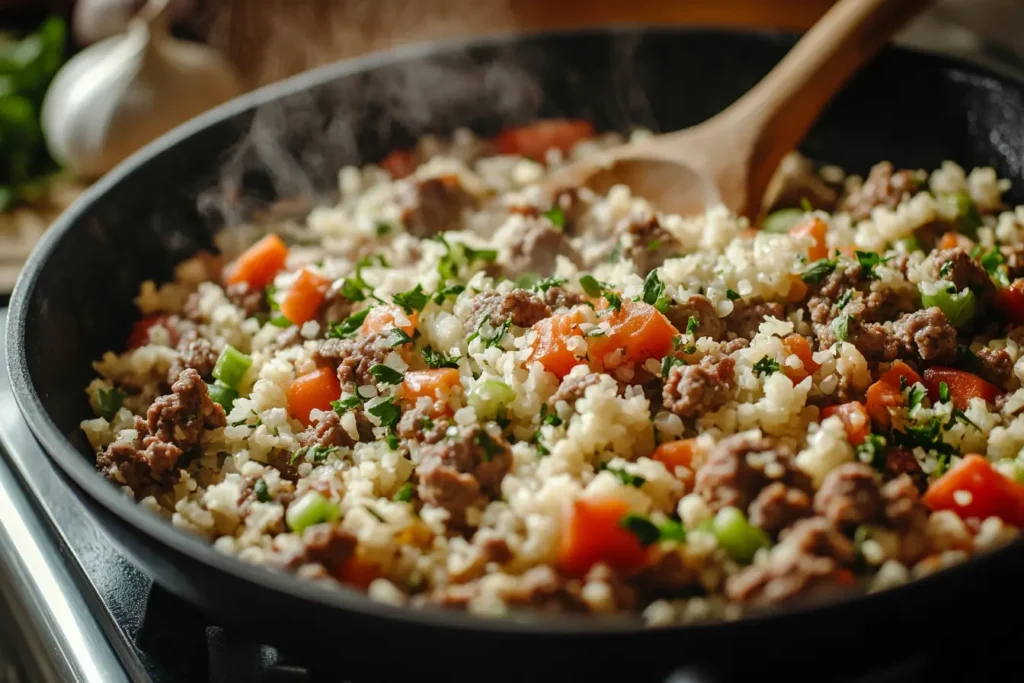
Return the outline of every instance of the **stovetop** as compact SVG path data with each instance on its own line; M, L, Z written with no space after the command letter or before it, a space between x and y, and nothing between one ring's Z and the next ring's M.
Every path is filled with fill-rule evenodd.
M77 681L90 683L339 683L350 680L343 670L321 671L291 660L271 646L251 642L211 623L193 607L159 587L124 557L90 518L82 502L54 470L22 420L11 391L4 352L0 346L0 675L0 683L23 683ZM901 683L907 681L994 681L1019 679L1019 649L1024 629L994 628L993 649L958 652L944 644L954 641L958 629L936 624L939 653L913 653L889 668L856 678L834 677L824 670L814 680L850 683ZM752 679L689 671L684 668L666 680L674 683ZM864 643L851 643L850 658L872 645L868 637ZM637 681L634 675L610 675L606 680ZM7 661L12 655L21 660L19 676ZM0 338L6 321L6 310L0 307ZM3 597L12 604L4 608Z

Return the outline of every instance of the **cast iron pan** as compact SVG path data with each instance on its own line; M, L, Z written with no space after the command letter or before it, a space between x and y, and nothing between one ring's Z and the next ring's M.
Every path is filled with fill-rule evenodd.
M168 134L110 173L59 219L30 257L12 299L7 336L10 369L19 405L38 440L100 522L136 562L170 590L201 607L219 622L247 628L267 640L335 661L347 670L406 675L431 671L489 679L549 673L563 667L582 675L628 663L630 675L664 674L681 663L746 668L787 662L787 676L805 673L820 680L837 667L849 670L951 637L963 642L993 609L1005 614L1023 600L1024 542L890 592L722 623L649 630L632 620L524 615L501 620L480 620L463 614L391 608L349 590L328 590L232 560L133 504L93 471L93 455L78 425L89 414L84 389L93 374L89 363L107 349L120 348L136 315L132 300L142 279L167 279L174 264L209 244L212 231L279 198L330 195L341 165L380 159L391 147L407 145L426 131L443 134L465 125L484 135L542 116L588 117L601 129L625 130L635 124L668 131L696 123L719 111L759 80L793 43L790 37L728 32L633 29L503 37L409 48L325 67L236 100ZM804 153L862 173L880 159L902 166L934 168L948 158L967 166L990 165L1015 183L1010 202L1024 201L1024 85L954 61L892 49L884 53L835 100L803 145ZM812 658L828 662L827 667L791 664Z

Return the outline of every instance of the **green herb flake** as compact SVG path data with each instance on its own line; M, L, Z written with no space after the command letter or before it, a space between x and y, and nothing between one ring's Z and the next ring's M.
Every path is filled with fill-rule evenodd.
M412 498L414 491L413 486L411 482L405 482L394 495L391 499L395 502L409 502Z
M432 297L434 302L439 305L443 304L444 301L449 298L455 298L465 290L465 286L458 284L447 285L438 290Z
M805 282L815 284L819 284L829 275L834 271L838 263L838 258L826 259L819 259L801 274L801 279Z
M492 461L494 457L501 454L504 450L500 444L496 443L494 439L483 429L477 429L473 438L474 443L482 448L484 452L482 460L486 462Z
M99 415L109 422L115 416L122 406L126 395L123 391L116 387L109 389L99 389L95 395Z
M982 255L980 260L981 264L994 282L1002 287L1009 286L1009 278L1005 268L1000 267L1006 262L1006 258L998 247L993 247L992 250Z
M856 258L862 269L862 276L869 280L878 279L875 269L878 265L887 262L889 258L882 258L877 252L869 252L855 251Z
M581 287L588 296L593 297L601 296L604 290L604 286L591 275L585 275L580 278L579 282Z
M780 370L780 365L777 360L768 356L764 356L754 364L753 369L758 376L770 375Z
M884 472L886 468L887 444L885 437L877 434L872 433L867 436L862 444L858 445L856 449L859 459L863 462L871 464L877 471Z
M649 272L644 281L643 286L642 301L655 307L659 312L664 313L668 308L670 301L665 295L665 286L656 269Z
M952 270L953 265L953 261L947 261L941 264L939 269L939 273L942 278L945 278L949 276Z
M407 344L413 341L411 337L403 330L400 328L394 327L389 334L388 341L389 346L393 348Z
M271 499L265 479L259 478L254 484L253 490L257 500L262 503L268 503Z
M547 292L550 288L563 285L568 281L564 278L560 277L550 277L539 281L534 285L533 289L540 292Z
M848 340L849 334L849 316L845 315L842 315L835 318L831 324L831 327L838 341L845 342Z
M694 335L700 326L700 321L697 316L691 315L688 319L686 327L686 334Z
M939 398L940 402L948 402L950 398L949 386L945 381L941 381L939 385Z
M404 374L386 365L377 363L369 368L369 372L379 384L389 384L393 385L401 383L404 377Z
M540 282L541 278L539 274L534 272L528 272L518 276L514 282L516 288L520 289L531 290Z
M951 413L950 419L946 424L944 428L948 430L957 422L958 422L971 427L978 431L981 431L980 427L966 415L964 411L958 408L954 408Z
M367 512L377 520L382 523L387 523L387 520L378 512L374 508L369 505L364 504L363 507Z
M937 419L933 418L927 425L906 427L904 431L894 431L893 435L896 445L908 449L921 448L927 451L933 451L938 454L948 456L956 452L953 446L943 441L941 437L942 426Z
M357 394L344 399L335 400L331 402L331 406L334 412L340 416L360 405L362 401L361 397Z
M621 527L628 530L634 534L642 545L646 547L651 545L660 539L661 534L657 526L644 516L631 513L624 516L620 522Z
M345 338L354 335L359 329L365 320L372 307L368 307L348 317L340 323L333 325L329 328L327 336L330 338Z
M646 248L649 253L653 253L658 251L662 246L662 240L656 239L649 241Z
M800 201L800 206L803 211L809 213L814 211L814 208L810 201L807 197L802 197Z
M397 305L403 308L408 315L415 311L422 311L429 300L428 295L423 292L422 285L417 284L415 288L406 292L396 294L392 297L392 301Z
M686 361L682 359L671 355L663 358L661 366L661 374L663 379L668 379L672 367L679 365L686 365Z
M912 413L915 410L921 405L926 393L923 387L915 384L909 391L907 402L907 410Z
M447 355L441 352L434 351L431 346L427 346L420 351L425 363L428 367L433 369L442 368L453 368L457 369L459 367L458 363L459 357Z
M726 293L727 297L730 301L735 301L741 298L740 294L734 290L728 288Z
M389 427L397 423L400 417L400 410L394 402L393 398L379 402L366 410L367 412L377 418L382 426Z
M854 290L852 288L844 291L840 296L836 303L839 311L843 310L847 304L851 301Z
M375 222L375 232L376 236L380 237L385 236L391 234L394 230L394 226L388 222L380 221Z
M552 208L543 214L554 226L560 229L565 227L566 219L564 213L558 206L553 206Z

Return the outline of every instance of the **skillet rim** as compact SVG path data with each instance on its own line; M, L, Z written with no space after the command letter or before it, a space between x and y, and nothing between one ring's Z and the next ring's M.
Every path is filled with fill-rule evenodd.
M419 59L531 41L541 42L583 36L619 37L665 35L684 37L690 35L714 36L777 44L791 44L799 34L782 31L621 24L590 28L503 32L467 38L419 42L334 62L261 87L195 117L144 146L91 186L49 227L26 261L10 299L6 329L7 363L14 394L23 418L46 454L77 487L116 518L171 551L188 556L193 562L256 588L273 590L280 595L337 610L410 627L430 627L528 637L555 637L675 634L722 631L738 623L750 628L765 627L797 617L812 617L861 605L905 600L952 583L1024 552L1024 538L954 566L894 588L871 594L848 593L823 602L775 608L745 616L737 622L719 621L651 627L634 617L620 618L569 615L527 614L525 618L481 617L439 608L399 607L371 600L365 593L348 588L326 588L287 573L273 571L215 551L212 545L141 509L100 476L52 420L30 378L24 337L31 299L49 257L67 233L74 229L85 209L99 201L124 179L198 132L262 106L348 76L354 76L380 67L412 62ZM995 69L960 58L889 44L876 58L909 60L928 70L963 74L1010 85L1024 93L1024 79L1015 73Z

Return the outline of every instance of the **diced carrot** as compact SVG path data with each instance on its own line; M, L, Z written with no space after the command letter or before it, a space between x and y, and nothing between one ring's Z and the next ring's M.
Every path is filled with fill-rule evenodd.
M508 129L499 134L494 140L495 149L501 154L517 154L537 160L543 160L547 151L554 148L566 153L579 141L593 137L597 134L591 122L578 119L546 119L524 126Z
M993 516L998 517L1008 524L1019 527L1024 526L1024 486L1006 477L994 468L985 457L977 454L968 454L959 463L930 485L923 497L923 502L934 510L952 510L964 519L973 518L983 519Z
M364 590L368 589L371 583L381 576L379 567L375 564L367 561L356 556L353 556L344 561L340 567L339 578L345 584Z
M901 361L896 361L877 381L870 385L866 393L866 410L871 419L875 423L883 430L887 430L891 422L891 415L890 410L904 405L905 401L902 394L901 377L905 380L906 386L911 386L922 381L919 375L911 368Z
M791 278L791 284L790 289L787 295L787 300L792 303L803 301L806 297L809 290L808 286L799 275L793 275Z
M226 284L247 283L252 290L262 289L272 282L277 273L285 266L289 250L283 241L275 234L271 233L250 247L244 252L227 268Z
M788 354L797 356L803 364L803 368L796 368L783 364L783 370L786 375L795 385L818 370L820 366L813 359L812 350L808 341L802 336L798 334L792 334L783 339L783 345Z
M400 399L404 409L408 410L414 408L419 397L427 397L433 402L439 401L438 395L447 396L456 387L461 385L460 372L455 368L439 368L406 372L401 386ZM446 405L444 410L438 411L441 413L452 412Z
M386 170L393 179L399 179L404 178L410 175L415 171L419 164L417 151L413 150L392 150L380 163L381 167Z
M997 291L994 303L997 309L1007 316L1012 323L1019 325L1024 324L1024 279L1017 279L1007 287L1002 288Z
M331 410L331 402L339 399L341 392L340 383L333 368L322 367L315 371L299 377L293 381L287 391L287 401L289 413L308 427L310 423L310 412L315 409L326 411Z
M971 240L965 236L954 231L950 231L943 234L937 244L936 249L941 250L951 249L959 247L969 248L974 245Z
M683 439L666 442L658 445L652 456L653 459L663 463L668 471L674 474L677 467L683 467L692 470L696 439Z
M966 410L971 398L981 398L988 404L992 404L1001 392L999 388L976 375L971 373L946 367L935 366L925 370L923 382L928 390L929 396L933 402L938 401L940 396L941 383L945 382L948 388L949 396L954 405L961 410Z
M807 254L809 261L816 261L828 257L828 250L826 241L827 225L824 221L816 217L811 217L796 224L790 229L789 234L792 237L797 238L812 237L813 243L808 249Z
M408 313L403 309L395 305L388 304L374 307L370 310L361 327L361 334L366 335L383 332L398 327L411 337L414 333L418 319L418 315L416 311ZM396 319L401 320L401 324L396 325Z
M823 420L833 415L837 415L843 423L850 444L857 445L863 444L870 432L871 424L865 405L858 401L853 401L844 404L828 406L822 409L821 416Z
M562 571L569 576L582 576L595 564L606 563L616 568L628 571L638 569L644 565L648 553L634 533L623 526L622 522L629 512L629 504L621 499L610 497L576 499L563 518L561 531L559 564Z
M589 355L592 360L591 366L599 370L611 364L609 355L621 350L624 354L620 362L641 364L652 358L661 359L671 351L673 338L680 333L654 306L641 302L627 300L623 302L620 309L602 318L609 323L610 329L605 336L587 337Z
M554 315L538 322L530 329L537 334L529 356L529 361L539 361L547 371L553 373L560 379L567 375L572 368L586 361L576 356L567 346L567 342L570 337L583 335L579 325L587 319L583 309L575 309L562 314Z
M127 350L133 350L149 343L150 337L150 329L157 326L163 327L168 333L171 346L176 346L181 337L176 329L170 324L168 315L159 314L149 316L137 321L133 326L126 343Z
M293 324L300 325L314 318L320 305L332 284L331 280L309 268L303 268L298 274L293 284L280 300L280 313Z

